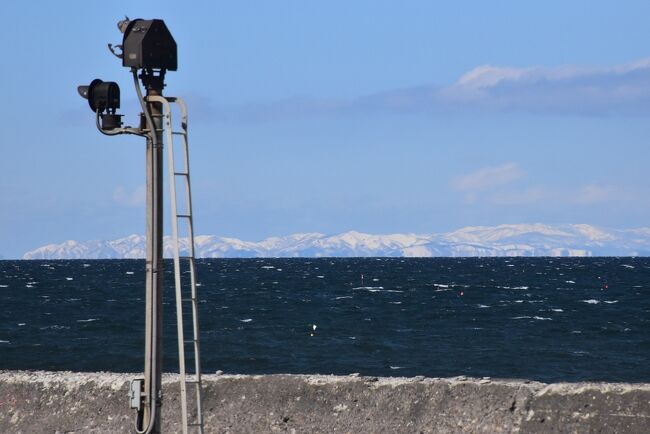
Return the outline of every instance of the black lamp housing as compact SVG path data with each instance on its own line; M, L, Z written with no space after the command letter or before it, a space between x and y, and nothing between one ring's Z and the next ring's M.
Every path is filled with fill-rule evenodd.
M175 41L163 20L157 19L148 20L138 19L126 22L122 45L122 63L124 67L140 69L161 69L173 71L177 71L177 47Z
M87 99L90 107L93 112L99 111L101 113L106 110L114 113L116 109L120 108L120 89L118 84L114 82L105 82L100 79L95 79L87 86L78 86L78 92L83 98Z
M91 110L99 114L101 118L102 130L110 130L118 128L122 125L121 119L122 115L116 114L116 110L120 107L120 90L118 84L114 82L105 82L100 79L95 79L87 86L78 86L78 92L82 97L87 99Z

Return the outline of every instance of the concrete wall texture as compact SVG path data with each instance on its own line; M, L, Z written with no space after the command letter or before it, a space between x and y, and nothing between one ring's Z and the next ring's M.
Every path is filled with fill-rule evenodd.
M575 433L650 433L650 384L590 383L552 384L510 380L475 379L460 377L446 379L424 378L381 378L356 376L274 375L256 376L234 375L205 375L204 383L205 432L214 433ZM133 433L134 412L128 408L127 396L128 382L137 374L0 371L0 433ZM164 395L163 432L179 432L179 400L177 376L167 375L163 379Z

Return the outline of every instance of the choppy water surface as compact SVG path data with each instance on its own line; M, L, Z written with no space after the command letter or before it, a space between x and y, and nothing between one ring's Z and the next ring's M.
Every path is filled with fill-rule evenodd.
M448 376L463 375L565 381L589 380L650 382L650 258L599 258L589 259L521 258L407 259L397 258L327 259L218 259L198 261L203 370L207 372L248 373L354 373L388 376ZM93 261L0 261L0 369L21 369L141 371L143 360L144 262L132 260L101 260ZM165 370L176 369L175 311L172 288L168 286L165 297ZM167 283L173 279L171 263L167 263Z

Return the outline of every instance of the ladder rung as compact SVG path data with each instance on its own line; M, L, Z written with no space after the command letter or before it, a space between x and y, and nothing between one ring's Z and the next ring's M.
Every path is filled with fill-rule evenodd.
M181 301L186 302L192 301L196 301L196 299L194 298L182 298Z
M179 218L191 218L191 215L189 214L177 214L176 217Z
M174 175L177 176L187 176L190 174L187 172L174 172Z
M186 344L191 343L197 343L199 342L198 339L193 339L189 340L184 340L185 345Z
M194 259L194 256L184 255L179 255L179 259Z
M185 383L188 384L198 384L201 382L197 380L185 380Z
M200 423L189 423L186 425L191 426L201 426L204 424Z
M187 133L183 131L172 131L172 134L175 135L186 135Z

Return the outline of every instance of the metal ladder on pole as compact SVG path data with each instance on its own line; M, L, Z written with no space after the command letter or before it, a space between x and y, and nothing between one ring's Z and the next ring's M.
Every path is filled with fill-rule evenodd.
M148 101L163 103L163 117L168 157L168 169L172 230L172 244L175 280L175 285L179 362L182 432L186 434L193 432L203 433L202 392L197 290L195 268L195 255L190 181L189 154L187 128L187 110L183 99L172 97L149 96ZM175 166L173 136L180 136L182 144L183 162L180 169ZM179 221L185 221L187 230L187 255L181 256L181 241L179 237ZM181 131L172 130L172 119L171 106L174 102L179 107L181 114ZM180 177L184 189L185 202L183 213L179 214L176 191L176 182ZM184 308L188 302L191 310L191 339L186 339ZM186 365L186 349L189 344L192 348L194 367L193 372L188 372ZM188 386L194 388L194 402L188 402ZM189 287L182 285L182 275L189 272ZM188 269L184 273L182 264Z

